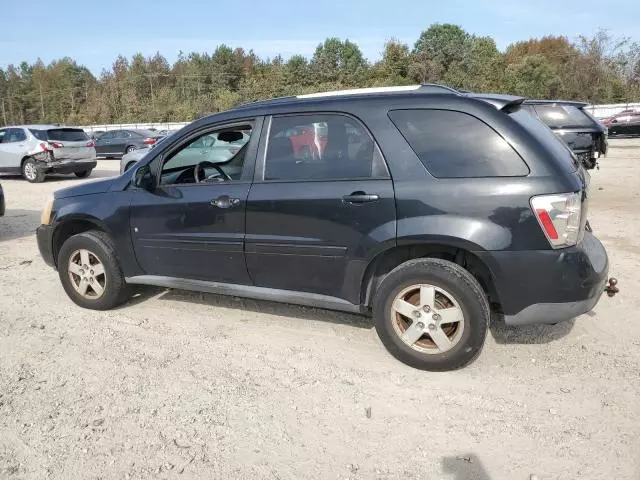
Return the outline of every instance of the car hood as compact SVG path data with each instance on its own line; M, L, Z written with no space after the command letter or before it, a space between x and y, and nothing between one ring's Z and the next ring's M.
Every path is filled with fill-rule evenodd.
M71 187L58 190L54 192L54 197L57 199L66 198L70 197L103 193L109 190L114 183L115 179L120 177L114 177L112 178L95 180L86 182L82 184Z

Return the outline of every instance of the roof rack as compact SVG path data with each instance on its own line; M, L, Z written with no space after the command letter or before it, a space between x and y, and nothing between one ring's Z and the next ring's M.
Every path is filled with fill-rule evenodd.
M442 85L436 84L420 84L416 85L381 87L374 87L350 89L331 91L300 95L296 97L301 99L308 98L318 98L336 96L367 94L389 93L400 92L418 92L423 93L431 91L436 92L443 91L449 93L459 93L456 89Z

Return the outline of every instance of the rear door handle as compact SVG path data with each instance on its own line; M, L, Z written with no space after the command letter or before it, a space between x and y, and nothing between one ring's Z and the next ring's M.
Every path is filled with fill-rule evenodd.
M228 195L223 195L215 199L211 200L211 205L220 208L228 208L236 206L240 204L240 199L227 196Z
M364 203L371 202L379 200L379 196L375 194L367 194L363 192L354 192L353 194L343 196L343 200L346 202L353 203Z

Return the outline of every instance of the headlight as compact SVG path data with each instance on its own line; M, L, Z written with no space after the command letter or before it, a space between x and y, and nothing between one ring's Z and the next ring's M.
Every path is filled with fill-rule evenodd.
M44 225L49 225L51 221L51 216L54 199L52 196L48 198L44 208L41 215L41 224Z

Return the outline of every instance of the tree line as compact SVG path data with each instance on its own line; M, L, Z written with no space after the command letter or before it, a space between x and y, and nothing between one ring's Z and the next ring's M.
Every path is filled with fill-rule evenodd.
M252 51L220 45L211 53L181 53L172 65L159 53L147 58L138 53L130 59L118 55L110 70L103 70L97 78L90 70L67 57L45 65L40 59L33 64L26 62L0 69L0 124L43 123L78 124L187 121L243 103L274 97L346 88L424 83L442 83L462 90L515 94L535 98L581 100L593 103L615 103L640 101L640 45L625 38L616 38L605 31L571 40L563 36L552 36L516 42L501 53L492 38L473 35L456 25L435 23L423 32L412 47L395 39L386 42L380 59L372 63L367 61L356 43L338 38L328 38L318 45L311 59L297 54L286 60L280 56L263 60Z

